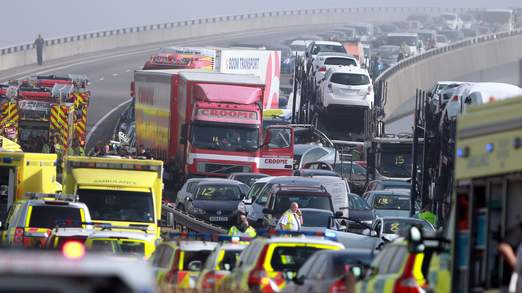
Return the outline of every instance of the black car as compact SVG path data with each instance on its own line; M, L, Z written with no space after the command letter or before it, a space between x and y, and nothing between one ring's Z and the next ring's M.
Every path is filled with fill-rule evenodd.
M411 189L411 183L410 183L406 181L390 179L383 179L379 180L376 180L369 182L367 186L363 195L363 198L367 199L369 192L373 191L382 190L398 190L405 191L409 192Z
M254 173L243 172L239 173L231 173L228 177L228 179L235 180L243 183L251 187L253 183L259 179L264 177L268 177L269 175L261 173Z
M292 202L298 203L300 208L309 208L325 210L333 213L334 210L331 196L323 186L283 186L279 185L273 187L268 196L268 200L265 205L262 211L264 215L263 226L268 227L272 227L276 226L278 219L285 211L289 209Z
M355 282L359 277L364 275L369 267L374 257L373 249L349 249L339 251L325 250L319 251L310 256L306 262L301 267L293 281L287 285L288 292L353 292L350 290L346 291L347 287L354 288ZM353 274L353 276L348 275Z
M234 225L237 218L238 208L239 204L245 196L248 191L248 186L238 181L230 180L223 181L203 182L198 185L192 199L191 197L187 206L188 213L196 217L210 222L214 224L228 228L233 225Z
M355 232L361 232L367 227L371 226L376 217L375 211L363 198L356 194L350 193L352 194L348 194L348 206L349 210L348 215L349 220L351 220L348 227L350 231Z

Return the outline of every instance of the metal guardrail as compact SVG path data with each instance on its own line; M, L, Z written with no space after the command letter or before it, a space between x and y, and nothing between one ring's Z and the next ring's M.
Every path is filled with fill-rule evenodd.
M374 84L379 85L382 95L382 101L381 106L385 106L387 98L386 92L386 80L403 69L430 58L444 54L448 52L463 48L469 46L483 43L515 36L522 35L522 28L517 30L490 34L464 40L442 47L429 50L421 54L410 57L402 60L393 66L381 73L375 80Z
M176 208L171 204L163 204L162 209L162 215L166 217L168 213L172 213L174 220L174 227L182 231L191 231L204 233L227 234L228 231L220 227L213 224L200 219L198 219Z
M301 15L308 16L331 14L356 13L409 13L413 14L418 13L429 13L462 12L472 10L469 8L445 8L423 7L354 7L352 8L336 8L314 9L286 10L267 12L261 12L245 14L184 20L173 22L137 26L73 35L49 39L45 41L45 46L52 46L92 39L97 39L148 31L157 31L179 27L184 27L194 25L218 23L274 17L297 16ZM0 48L0 56L33 49L33 43L27 43L4 47Z

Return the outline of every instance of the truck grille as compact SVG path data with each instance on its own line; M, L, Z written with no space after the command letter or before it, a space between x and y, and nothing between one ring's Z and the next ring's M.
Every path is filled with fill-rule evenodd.
M249 166L245 166L228 164L203 163L199 163L197 168L199 173L200 172L210 173L223 174L228 174L238 172L251 172L251 168Z

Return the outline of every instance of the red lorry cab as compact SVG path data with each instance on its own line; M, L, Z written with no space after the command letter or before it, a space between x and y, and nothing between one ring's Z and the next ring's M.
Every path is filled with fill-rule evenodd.
M262 112L264 85L257 77L249 75L228 74L194 70L140 70L135 72L136 106L136 131L137 143L151 149L153 155L165 161L166 165L167 179L182 180L188 177L201 176L226 176L234 172L261 172L273 175L288 175L292 174L293 154L293 129L286 127L273 127L263 133L262 122Z

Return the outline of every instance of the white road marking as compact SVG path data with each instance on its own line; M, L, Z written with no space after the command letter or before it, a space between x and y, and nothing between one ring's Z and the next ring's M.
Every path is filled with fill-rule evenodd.
M118 73L114 73L114 74L111 75L115 77L119 75Z
M131 70L132 69L128 69L124 72L130 72Z
M103 81L104 79L104 77L102 77L98 80Z
M107 113L100 119L98 121L91 129L88 133L86 137L86 144L88 143L92 135L102 123L105 120L116 111L120 108L124 106L132 101L132 98L131 98L120 104Z

